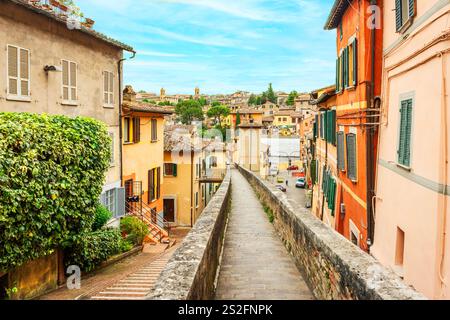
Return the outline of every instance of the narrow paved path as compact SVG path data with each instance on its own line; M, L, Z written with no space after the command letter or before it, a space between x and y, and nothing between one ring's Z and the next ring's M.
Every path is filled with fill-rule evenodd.
M296 300L313 299L312 294L268 219L262 206L252 188L242 175L236 170L232 170L232 188L231 209L228 227L226 234L222 264L220 270L218 286L216 293L216 299L251 299L272 300L285 299Z

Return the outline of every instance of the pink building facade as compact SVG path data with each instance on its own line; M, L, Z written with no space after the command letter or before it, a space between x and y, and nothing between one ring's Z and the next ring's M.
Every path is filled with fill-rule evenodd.
M416 289L432 299L450 299L450 201L448 150L450 123L449 99L450 87L450 31L449 27L450 4L448 0L397 0L386 2L383 11L383 61L382 106L379 136L379 147L377 160L376 195L373 201L376 206L374 243L370 252L382 263L391 268Z

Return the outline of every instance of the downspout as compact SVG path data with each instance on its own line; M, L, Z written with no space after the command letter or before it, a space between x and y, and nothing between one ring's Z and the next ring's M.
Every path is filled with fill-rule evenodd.
M369 253L374 240L374 218L372 212L373 208L372 205L372 201L374 194L374 165L373 161L374 155L373 149L374 147L373 142L374 130L374 126L366 126L366 198L366 202L367 206L366 210L367 218L367 249ZM371 77L370 94L368 104L368 109L370 110L374 107L375 93L375 69L376 47L375 49L376 41L376 28L372 28L371 33ZM370 6L377 6L377 0L370 0ZM366 120L372 116L372 111L366 111Z
M195 149L191 148L191 176L190 191L190 195L191 219L191 228L192 228L194 224L193 219L193 209L194 211L193 204L193 189L194 179L193 174L194 154L194 150Z
M325 157L324 162L325 170L328 164L328 142L325 138L326 131L325 133L326 128L324 128L324 138L323 136L325 143ZM325 206L325 193L323 192L321 208L321 215L320 220L323 221ZM322 175L322 186L324 178ZM322 128L323 124L321 121L321 126ZM325 119L325 116L324 117ZM323 173L323 170L322 171Z
M122 138L123 140L122 119L122 62L126 60L127 60L127 58L123 58L118 61L118 79L119 101L119 147L120 169L120 179L121 185L123 188L123 143ZM132 55L129 59L129 60L134 59L136 55L136 51L132 51Z

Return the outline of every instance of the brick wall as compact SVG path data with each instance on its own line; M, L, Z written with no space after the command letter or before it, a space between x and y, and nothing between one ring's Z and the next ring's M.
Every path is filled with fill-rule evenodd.
M246 177L264 204L271 208L275 217L274 226L287 249L292 255L298 268L303 275L313 293L317 299L357 299L396 300L425 299L424 296L405 284L396 274L385 268L372 257L355 246L335 231L328 227L315 217L306 209L297 205L289 200L284 194L246 169L239 167L239 171Z
M193 228L186 237L181 245L176 251L161 274L152 292L147 298L159 300L205 300L214 298L216 274L218 272L223 244L223 239L228 215L229 203L231 192L231 177L229 171L219 189L204 210Z

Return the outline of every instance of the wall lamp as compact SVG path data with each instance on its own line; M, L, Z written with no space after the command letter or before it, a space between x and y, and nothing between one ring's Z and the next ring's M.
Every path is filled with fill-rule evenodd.
M51 71L53 72L57 71L55 72L62 72L62 67L59 66L47 65L44 67L44 71L47 73Z

